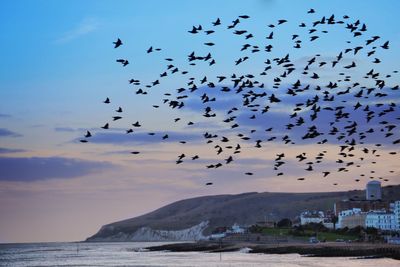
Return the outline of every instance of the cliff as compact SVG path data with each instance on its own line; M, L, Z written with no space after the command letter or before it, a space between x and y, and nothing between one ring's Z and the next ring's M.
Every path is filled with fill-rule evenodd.
M305 210L332 210L334 202L350 198L363 199L366 191L360 190L352 190L354 191L318 193L248 193L233 195L220 195L199 197L178 201L141 216L105 225L94 235L85 241L171 241L199 240L210 234L216 227L225 226L231 226L236 223L243 225L250 225L260 221L264 221L267 216L269 220L278 220L282 218L294 218ZM400 200L400 185L382 188L385 200Z

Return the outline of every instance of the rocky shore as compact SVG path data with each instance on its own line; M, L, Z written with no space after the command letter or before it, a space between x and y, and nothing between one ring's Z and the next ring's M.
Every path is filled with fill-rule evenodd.
M385 257L400 260L400 246L398 245L359 243L323 243L315 244L297 243L275 244L265 244L242 242L225 242L203 241L192 243L178 243L159 246L148 247L147 249L151 251L160 251L183 252L193 251L210 252L227 252L238 251L245 248L251 253L280 254L290 254L294 253L306 256L319 257L349 257L376 258Z

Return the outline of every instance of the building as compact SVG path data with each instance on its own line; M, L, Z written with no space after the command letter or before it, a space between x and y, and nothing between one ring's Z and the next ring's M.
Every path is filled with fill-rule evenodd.
M371 181L367 183L366 190L366 200L380 200L382 199L381 184L379 181Z
M338 221L336 227L339 228L345 228L345 227L349 228L353 228L358 226L365 227L366 217L367 216L366 212L364 212L359 208L352 208L354 209L341 211L338 216Z
M378 181L371 181L367 183L365 193L366 191L366 199L364 200L359 199L359 200L352 199L339 201L334 204L334 212L337 217L341 211L350 210L356 208L361 209L362 212L367 212L373 210L379 210L383 209L388 210L390 209L390 202L382 200L382 196L381 183Z
M395 221L397 230L400 230L400 201L396 201L395 200L394 205L393 211L395 215Z
M391 237L387 239L387 243L392 244L400 245L400 238L398 237Z
M221 239L231 235L243 234L246 232L246 228L242 227L239 225L235 223L232 227L219 227L216 229L214 231L208 238L212 240Z
M387 201L379 200L375 201L361 200L343 200L335 203L334 204L334 211L336 216L340 216L339 215L341 211L351 210L355 208L357 209L361 209L362 212L367 212L373 210L379 210L383 209L388 210L390 209L390 203Z
M227 234L243 234L245 231L245 229L237 224L235 223L231 228L226 231Z
M372 211L368 212L365 221L366 227L370 227L382 230L390 231L394 231L397 230L396 218L396 214L394 213L389 213L384 210L380 210L382 211Z
M324 220L323 224L326 228L330 229L334 229L335 228L335 224L333 222Z
M366 227L371 227L382 230L391 231L400 231L400 201L395 201L392 206L393 208L392 212L388 212L385 210L374 211L370 211L367 215L366 220Z
M326 228L333 229L334 227L334 225L332 221L332 217L328 214L324 214L324 212L320 211L304 211L306 212L302 212L300 216L300 223L301 225L305 225L311 223L323 224Z
M321 211L304 211L306 212L302 212L300 216L300 223L301 225L305 225L311 223L323 223L325 216L324 218L324 213Z

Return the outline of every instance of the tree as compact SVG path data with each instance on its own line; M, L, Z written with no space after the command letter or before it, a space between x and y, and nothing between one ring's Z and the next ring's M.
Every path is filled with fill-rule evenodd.
M290 228L292 225L292 221L290 219L286 218L285 218L281 220L277 223L277 227L280 228Z
M337 217L336 215L332 217L332 222L334 226L334 230L336 230L336 225L338 221L338 215Z

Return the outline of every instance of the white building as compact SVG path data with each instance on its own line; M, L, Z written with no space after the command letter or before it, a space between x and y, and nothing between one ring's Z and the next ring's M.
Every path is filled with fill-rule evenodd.
M355 208L348 210L344 210L338 213L338 221L336 227L338 228L342 228L347 227L351 228L356 224L360 224L359 219L356 219L360 217L361 221L365 220L361 217L360 216L362 215L362 210L359 208ZM352 221L357 221L357 223L355 222L353 223ZM359 226L363 226L365 225L361 225ZM352 222L347 222L350 221Z
M231 228L232 229L229 229L225 232L227 233L242 234L245 232L245 229L240 226L239 225L235 223Z
M393 208L394 213L396 226L397 230L400 230L400 201L395 201L394 204L394 210Z
M400 201L395 201L392 206L393 208L393 212L379 211L372 211L367 214L366 219L366 227L371 227L382 230L395 231L400 231Z
M301 225L305 225L311 223L323 223L325 218L324 215L325 214L321 211L316 212L304 211L306 212L302 212L300 216L300 223Z
M381 211L374 211L368 212L367 216L366 217L366 227L370 227L382 230L394 231L397 230L396 218L394 213L389 213L383 210Z
M318 224L321 223L327 228L332 229L334 228L334 225L330 217L328 217L321 211L305 211L300 214L300 224L303 225L314 223Z
M367 183L366 190L366 199L369 200L380 200L382 199L381 184L379 181L371 181Z

